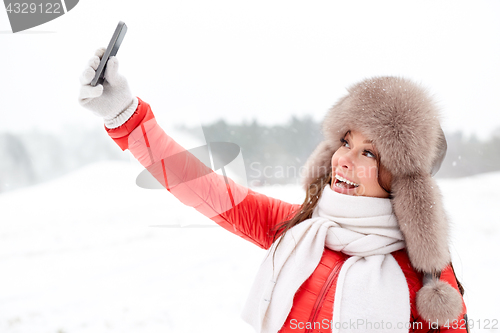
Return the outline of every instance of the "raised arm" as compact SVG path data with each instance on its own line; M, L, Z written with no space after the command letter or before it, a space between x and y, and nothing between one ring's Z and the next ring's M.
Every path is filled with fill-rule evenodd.
M216 173L168 136L157 123L149 105L143 101L131 95L126 79L118 73L118 63L115 57L109 58L104 83L95 87L89 86L104 50L100 49L90 61L81 78L80 103L85 107L104 118L106 131L123 150L128 149L151 174L169 191L183 203L194 208L226 229L266 249L271 246L273 238L272 227L285 220L290 219L299 206L266 196L239 185L230 179Z
M226 229L266 249L270 247L273 237L272 228L278 223L290 218L299 205L293 205L258 193L236 183L229 178L215 173L192 154L177 143L158 125L149 105L143 101L139 99L137 110L127 122L118 128L114 129L106 129L108 133L123 150L128 149L137 159L160 183L183 203L194 208Z

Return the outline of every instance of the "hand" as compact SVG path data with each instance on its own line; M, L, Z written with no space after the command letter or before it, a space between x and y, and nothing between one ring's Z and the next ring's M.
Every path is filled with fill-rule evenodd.
M94 87L89 84L95 76L95 72L106 49L101 47L90 60L87 67L82 74L80 78L81 87L78 100L81 105L104 119L106 127L111 128L115 128L120 126L127 121L134 112L137 106L137 98L133 97L131 93L126 79L118 73L118 61L116 57L112 57L108 60L105 72L105 79L102 85L100 84Z

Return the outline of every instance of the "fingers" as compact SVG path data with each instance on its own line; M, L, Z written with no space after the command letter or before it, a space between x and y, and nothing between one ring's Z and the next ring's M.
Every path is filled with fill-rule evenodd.
M95 51L95 56L97 56L100 60L104 54L106 50L105 46L100 48Z
M110 57L107 63L106 68L105 74L104 76L110 85L112 85L118 82L119 78L118 71L119 64L117 58L113 56L114 57Z
M94 56L89 60L88 65L85 69L80 77L80 81L81 85L79 97L78 99L81 105L84 105L88 103L93 99L101 96L103 92L103 85L100 84L94 87L89 85L95 76L98 67L101 59L106 49L103 47L96 50Z
M95 71L93 68L89 67L87 68L86 68L80 77L80 84L83 85L89 85L93 79L95 75Z
M94 56L89 60L88 65L94 69L95 70L97 70L98 67L100 62L100 58L98 56Z
M82 105L86 104L87 103L94 98L96 98L102 95L103 91L103 86L100 84L94 87L93 87L89 85L82 86L80 90L79 101Z
M89 67L86 68L80 77L80 84L83 85L87 85L91 82L95 75L95 71L96 71L99 65L100 61L100 59L104 53L105 49L106 48L101 48L96 51L94 56L89 60L88 65Z

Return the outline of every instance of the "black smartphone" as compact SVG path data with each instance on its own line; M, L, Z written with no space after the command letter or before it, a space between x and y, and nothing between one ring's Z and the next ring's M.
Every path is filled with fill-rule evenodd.
M107 62L109 58L116 55L123 39L127 31L127 27L124 22L120 21L118 24L106 50L102 57L93 79L91 82L91 86L95 86L104 82L104 75Z

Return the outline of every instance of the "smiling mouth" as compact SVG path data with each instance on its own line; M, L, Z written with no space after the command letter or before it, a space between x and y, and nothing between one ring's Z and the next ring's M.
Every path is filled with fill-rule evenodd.
M335 177L334 186L341 188L350 189L358 188L359 184L352 182L336 174Z

